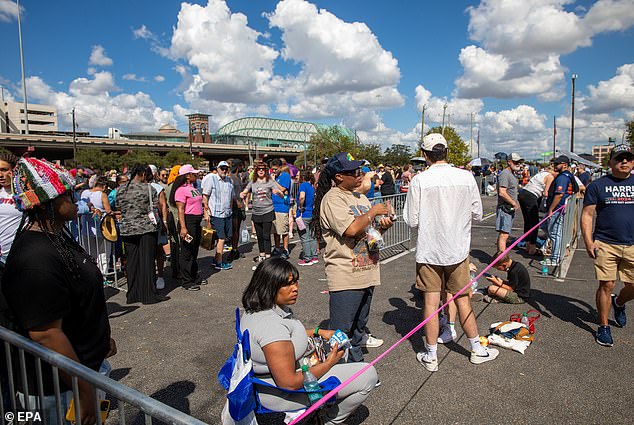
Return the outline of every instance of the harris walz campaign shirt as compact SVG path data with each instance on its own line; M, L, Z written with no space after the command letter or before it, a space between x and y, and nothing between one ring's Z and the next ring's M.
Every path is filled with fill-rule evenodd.
M619 179L611 175L607 175L590 183L587 188L584 199L584 205L596 205L596 220L593 238L606 243L620 245L634 245L634 176L630 175L627 179Z

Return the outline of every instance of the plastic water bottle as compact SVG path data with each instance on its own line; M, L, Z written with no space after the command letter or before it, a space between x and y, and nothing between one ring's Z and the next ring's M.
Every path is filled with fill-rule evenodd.
M471 288L472 292L475 292L478 288L478 284L477 280L474 280L476 276L475 272L471 271L470 272L470 280L472 281Z
M549 273L549 269L548 265L544 262L542 262L541 267L541 273L543 276L547 276Z
M520 323L524 325L528 328L529 328L529 319L527 315L527 313L523 313L521 318Z
M304 388L308 391L312 391L320 389L319 383L315 376L310 372L308 365L302 365L303 380L304 384ZM313 404L324 396L320 391L316 392L307 392L309 399L311 404Z

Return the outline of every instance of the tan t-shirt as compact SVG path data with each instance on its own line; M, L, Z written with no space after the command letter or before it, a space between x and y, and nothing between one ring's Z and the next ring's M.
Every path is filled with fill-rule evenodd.
M370 251L365 238L358 240L343 236L345 231L349 227L356 217L365 213L371 208L371 203L364 195L334 187L323 197L320 208L320 223L323 230L323 237L326 243L326 247L324 255L326 276L330 292L353 289L361 289L380 285L379 251Z

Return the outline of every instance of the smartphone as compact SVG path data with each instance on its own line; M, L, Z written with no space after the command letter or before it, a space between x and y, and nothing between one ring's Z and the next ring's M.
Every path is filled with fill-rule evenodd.
M101 419L101 423L105 423L109 413L110 407L110 400L100 400L99 404ZM70 422L75 423L76 421L75 411L74 404L74 397L70 402L70 403L65 419Z
M186 241L184 242L190 243L192 242L194 238L189 234L187 234L184 239Z
M492 277L492 275L488 273L484 273L483 276L488 277Z

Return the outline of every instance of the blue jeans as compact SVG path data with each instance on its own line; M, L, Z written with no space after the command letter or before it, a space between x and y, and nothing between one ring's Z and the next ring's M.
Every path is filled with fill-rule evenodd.
M369 312L372 300L374 287L364 288L365 289L336 291L329 293L330 297L329 301L330 315L330 329L334 330L339 329L348 335L351 343L351 347L349 351L349 357L350 361L358 362L363 361L363 355L361 343L369 317Z
M317 243L315 239L312 235L310 228L311 218L302 217L303 220L306 226L305 230L299 230L299 234L302 245L305 260L309 260L318 257L317 250Z
M564 216L561 211L553 214L548 221L548 227L549 239L551 240L552 252L550 257L551 261L559 263L560 259L560 254L561 242L563 230L563 226Z

